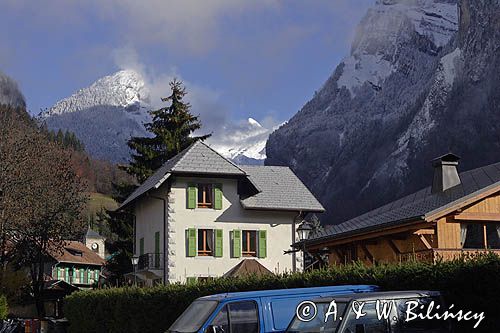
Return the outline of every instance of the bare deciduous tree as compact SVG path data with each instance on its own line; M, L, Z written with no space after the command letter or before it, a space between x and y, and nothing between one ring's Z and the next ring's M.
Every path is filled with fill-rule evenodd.
M46 261L50 253L62 251L66 241L80 237L85 227L81 214L87 198L84 194L84 185L72 169L70 152L63 149L55 143L49 142L46 138L22 111L0 107L0 188L3 194L1 199L2 211L0 217L0 245L2 249L1 262L4 266L7 261L14 261L21 267L28 267L31 277L32 292L40 315L45 315L41 298L45 277Z

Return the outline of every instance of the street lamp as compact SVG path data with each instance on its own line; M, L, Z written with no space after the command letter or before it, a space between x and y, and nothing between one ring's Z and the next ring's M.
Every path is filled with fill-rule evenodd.
M305 270L305 260L306 254L305 256L306 248L306 240L308 239L309 235L312 230L312 226L306 221L304 220L299 226L296 231L297 231L298 237L302 244L303 260L303 270Z
M139 257L135 256L134 255L131 259L133 267L134 273L134 285L137 286L137 282L136 271L139 260Z

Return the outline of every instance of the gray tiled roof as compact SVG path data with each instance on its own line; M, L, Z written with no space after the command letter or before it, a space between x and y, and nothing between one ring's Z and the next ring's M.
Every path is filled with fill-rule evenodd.
M197 141L167 162L131 194L122 204L119 209L123 208L149 191L155 188L159 188L171 175L182 174L209 175L218 175L244 177L250 181L258 191L258 193L241 201L244 208L253 209L294 210L321 212L325 210L304 185L288 167L248 166L239 166L233 163L202 142Z
M431 193L431 186L428 187L349 220L340 224L327 226L321 231L311 235L309 239L313 241L317 241L321 239L331 239L348 236L352 234L356 234L371 230L375 230L383 226L401 224L407 221L422 219L427 215L438 212L453 204L457 204L471 197L476 196L493 187L500 185L500 162L495 164L489 165L465 172L460 173L461 184L440 193Z
M269 166L240 166L247 174L249 178L261 191L255 195L249 197L241 201L243 206L248 209L294 210L297 211L324 212L324 208L292 171L289 167Z

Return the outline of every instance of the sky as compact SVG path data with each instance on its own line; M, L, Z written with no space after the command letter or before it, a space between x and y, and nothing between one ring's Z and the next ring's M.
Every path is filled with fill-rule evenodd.
M328 78L342 58L348 55L357 24L375 0L240 0L200 0L196 1L176 0L93 0L77 1L55 0L2 0L0 15L0 70L16 80L25 96L30 113L36 114L79 89L87 86L99 78L122 69L134 69L144 74L160 95L168 95L168 79L175 76L184 81L190 98L194 100L192 113L201 114L202 122L214 127L226 122L239 122L251 116L267 126L288 120L306 103Z

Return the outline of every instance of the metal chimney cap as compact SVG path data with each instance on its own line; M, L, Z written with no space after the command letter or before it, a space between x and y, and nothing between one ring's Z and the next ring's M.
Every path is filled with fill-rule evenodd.
M460 157L450 152L448 153L443 155L436 158L432 160L432 164L435 166L445 164L458 164L458 162L460 159Z

